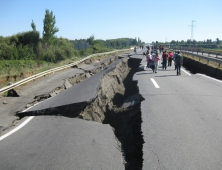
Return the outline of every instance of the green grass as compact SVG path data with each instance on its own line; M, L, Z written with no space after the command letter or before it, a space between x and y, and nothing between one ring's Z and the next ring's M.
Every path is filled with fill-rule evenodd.
M50 69L53 68L68 64L74 62L78 60L79 59L75 57L75 58L68 59L57 63L53 63L44 61L36 60L1 60L0 63L0 88L2 88L4 86L8 85L8 82L13 82L18 81L24 78Z
M8 91L7 91L3 93L2 96L5 97L8 95Z
M208 52L215 53L222 53L222 49L211 49L203 48L200 50L210 53Z

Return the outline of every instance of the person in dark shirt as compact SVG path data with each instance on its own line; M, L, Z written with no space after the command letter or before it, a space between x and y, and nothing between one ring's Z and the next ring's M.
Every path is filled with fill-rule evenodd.
M178 51L175 56L175 61L177 73L177 75L181 75L181 71L179 70L181 70L181 66L183 63L183 56L179 54L181 53Z
M163 64L162 69L165 69L166 71L167 65L167 61L168 57L169 57L167 52L165 50L163 54L162 53Z

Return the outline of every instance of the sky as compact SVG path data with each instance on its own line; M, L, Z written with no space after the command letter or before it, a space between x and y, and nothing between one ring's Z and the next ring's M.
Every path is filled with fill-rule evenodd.
M193 38L197 41L203 41L211 38L214 42L218 38L222 41L222 0L139 0L0 0L0 36L5 37L32 30L31 23L33 20L42 38L43 26L43 21L46 9L53 12L56 18L56 25L59 29L55 36L66 38L70 40L81 39L86 39L93 35L94 35L95 39L104 39L102 40L121 38L140 38L143 42L150 43L154 41L164 42L174 40L178 41L191 39L191 31L192 19L193 21Z

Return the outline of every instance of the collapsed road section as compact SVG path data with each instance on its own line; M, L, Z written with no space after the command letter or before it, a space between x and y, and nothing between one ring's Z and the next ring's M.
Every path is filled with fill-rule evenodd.
M128 56L123 56L101 71L93 75L87 79L73 86L53 97L41 103L39 103L26 111L17 113L17 116L21 117L33 115L60 115L72 118L78 117L87 120L94 121L106 124L110 124L113 128L117 140L120 145L120 150L125 162L125 169L142 169L143 157L142 147L144 143L141 130L141 124L142 122L141 117L140 104L143 99L141 95L138 92L137 82L132 80L133 74L136 72L141 60L141 56L138 58L128 58Z

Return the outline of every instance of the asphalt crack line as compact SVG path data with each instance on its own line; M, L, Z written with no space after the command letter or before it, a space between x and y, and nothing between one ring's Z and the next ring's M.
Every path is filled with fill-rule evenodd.
M151 149L149 150L156 156L159 166L161 166L165 169L168 170L170 169L168 169L163 165L162 164L157 154Z

